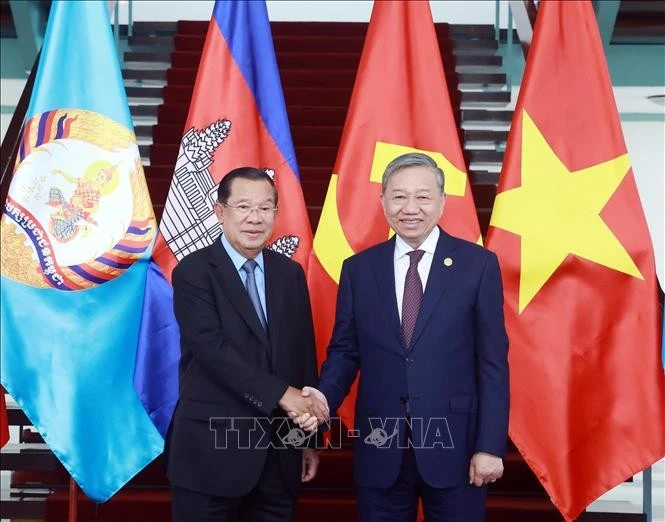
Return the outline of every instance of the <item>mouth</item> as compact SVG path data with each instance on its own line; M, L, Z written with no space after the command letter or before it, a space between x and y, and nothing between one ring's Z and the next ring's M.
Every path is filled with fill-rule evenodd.
M243 232L245 233L244 234L250 237L255 238L262 236L264 232L261 230L247 230Z

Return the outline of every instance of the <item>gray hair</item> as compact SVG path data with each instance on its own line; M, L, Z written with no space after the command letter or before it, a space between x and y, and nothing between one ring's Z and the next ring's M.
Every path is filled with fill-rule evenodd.
M429 168L435 176L436 180L441 192L444 193L445 181L444 172L439 168L434 160L428 155L416 152L413 152L400 155L392 160L387 166L382 177L382 194L385 194L388 182L393 174L403 169L416 166Z

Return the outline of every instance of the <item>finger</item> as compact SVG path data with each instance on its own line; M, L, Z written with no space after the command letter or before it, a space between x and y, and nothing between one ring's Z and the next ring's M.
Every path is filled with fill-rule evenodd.
M320 391L313 387L305 386L302 391L302 397L310 397L317 405L317 409L328 412L329 410L327 402L325 396Z
M486 470L482 470L477 467L476 466L475 475L475 482L480 482L480 485L486 484L492 477L491 473L487 472Z
M311 481L314 477L314 473L312 471L310 467L307 468L307 469L303 471L302 479L302 482L307 482Z
M315 478L317 474L319 465L319 460L317 459L312 461L310 469L311 476L310 480Z
M296 422L301 429L312 417L309 413L305 413L298 417Z
M473 484L475 479L475 466L473 462L472 462L469 467L469 484Z
M306 420L304 420L302 415L301 415L292 419L293 422L296 426L301 427L302 423Z
M316 416L316 403L313 398L309 397L303 397L302 401L302 405L303 411L305 411L309 413L314 416Z
M328 418L329 416L329 411L327 405L318 400L316 400L313 405L313 407L315 411L316 416L320 418Z
M301 429L304 429L311 424L313 417L308 414L304 414L297 420L299 420L298 425Z
M304 424L300 427L307 431L312 432L316 431L318 427L318 421L316 417L312 417Z
M323 411L326 416L329 416L330 414L330 410L328 405L327 402L323 401L319 401L319 405L321 410Z
M305 482L311 481L316 475L318 468L318 461L314 460L311 460L306 462L308 463L306 472L303 477L302 481Z
M486 480L487 474L483 472L480 468L474 464L472 464L470 470L470 483L478 487L483 486Z
M312 459L306 457L303 461L303 467L301 477L301 482L307 482L312 479L314 475L312 471L313 469L313 463Z

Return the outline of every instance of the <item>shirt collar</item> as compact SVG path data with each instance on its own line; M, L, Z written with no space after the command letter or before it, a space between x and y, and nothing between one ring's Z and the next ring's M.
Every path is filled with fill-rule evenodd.
M418 250L422 250L426 253L434 255L440 234L439 227L435 226L428 236L418 249ZM416 250L409 245L400 237L396 235L395 252L395 259L399 259L404 256L409 252Z
M230 243L223 233L221 236L221 242L226 251L231 259L234 266L239 273L242 269L242 267L247 260L247 259L238 252ZM264 272L264 262L263 253L262 251L253 259L256 261L257 265L262 272Z

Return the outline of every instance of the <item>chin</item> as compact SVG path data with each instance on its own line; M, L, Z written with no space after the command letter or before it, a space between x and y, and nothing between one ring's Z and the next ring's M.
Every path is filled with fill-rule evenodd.
M417 239L423 237L424 235L423 231L406 231L400 234L401 237L405 239Z
M266 242L262 240L256 240L258 241L248 242L245 246L245 248L252 250L259 250L264 248L266 244Z

